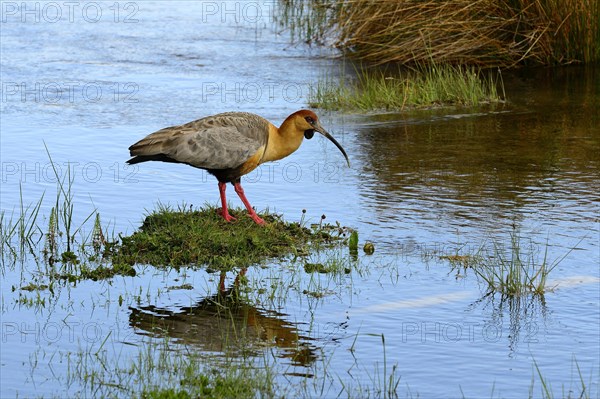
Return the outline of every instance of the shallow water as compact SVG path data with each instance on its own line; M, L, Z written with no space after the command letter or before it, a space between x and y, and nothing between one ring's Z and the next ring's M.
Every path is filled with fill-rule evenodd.
M591 397L599 397L600 195L600 86L598 69L566 68L521 71L504 78L508 104L470 109L446 109L366 115L321 114L322 124L343 144L351 159L350 169L334 146L320 138L305 142L296 153L277 163L265 165L242 180L252 205L283 213L288 220L300 220L304 208L311 223L322 216L359 230L361 242L372 241L377 249L373 256L361 255L351 275L335 276L305 274L301 265L276 262L247 270L251 287L278 288L281 297L272 301L258 291L247 295L254 299L235 312L233 324L206 324L215 318L215 309L201 305L217 292L219 276L201 271L165 272L142 266L137 277L101 282L86 281L40 292L44 305L24 304L38 294L18 289L44 273L33 260L2 267L2 305L1 396L100 396L111 384L134 386L132 382L114 381L107 369L125 368L148 347L168 336L181 353L197 352L218 355L239 345L250 351L257 364L267 363L277 371L277 380L289 389L288 396L385 396L376 390L395 366L399 396L456 397L525 397L536 378L532 396L542 396L535 363L557 396L580 391L577 365ZM276 32L264 3L240 3L227 11L222 4L176 2L117 3L118 19L107 3L96 3L103 17L74 13L72 23L63 7L63 20L53 23L49 8L39 5L39 19L2 4L1 209L9 214L19 210L21 191L26 205L46 193L41 213L48 216L57 187L45 145L63 177L69 163L73 171L77 225L95 208L116 232L130 233L157 203L217 204L219 194L213 177L188 167L161 163L126 167L127 146L154 130L225 110L241 110L259 113L277 124L295 110L305 107L310 82L341 68L326 50L289 45L287 33ZM515 230L536 259L562 260L550 274L552 290L542 301L529 298L504 302L486 293L469 270L455 269L439 256L472 253L493 241L508 245ZM84 375L104 372L105 384L95 385ZM183 283L191 283L193 290L168 289ZM162 336L149 326L165 322ZM242 342L234 331L249 329ZM328 294L321 298L306 294L317 290ZM231 189L229 201L240 206ZM311 254L313 262L327 254Z

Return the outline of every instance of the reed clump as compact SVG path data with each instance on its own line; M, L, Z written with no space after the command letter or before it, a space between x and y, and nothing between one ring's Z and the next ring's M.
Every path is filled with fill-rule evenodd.
M281 1L288 27L298 36L303 36L306 42L329 42L355 58L379 64L394 62L408 64L428 62L477 65L483 67L510 67L521 64L568 64L578 62L597 62L600 58L600 3L596 0L370 0L321 0L309 3L293 0ZM289 12L290 7L304 11ZM306 11L308 6L313 12Z

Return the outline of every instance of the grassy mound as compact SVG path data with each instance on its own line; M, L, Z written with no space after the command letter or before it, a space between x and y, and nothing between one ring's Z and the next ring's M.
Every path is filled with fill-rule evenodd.
M302 226L298 223L284 222L279 215L265 213L259 215L268 223L264 226L256 225L246 214L245 210L235 209L229 211L238 221L231 223L227 222L218 215L215 208L207 207L196 210L189 208L172 209L163 207L147 216L139 230L130 236L121 238L122 242L112 257L113 264L148 264L159 267L204 266L214 269L227 270L236 267L246 267L268 259L307 253L309 245L314 246L333 243L338 240L345 234L344 229L327 225L319 225L311 229Z

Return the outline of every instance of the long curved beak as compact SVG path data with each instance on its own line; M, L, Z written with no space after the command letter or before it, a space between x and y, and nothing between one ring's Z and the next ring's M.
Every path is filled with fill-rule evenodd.
M316 122L313 127L314 127L316 131L320 133L328 139L341 151L347 162L348 166L349 167L350 167L350 163L347 155L345 151L341 145L337 142L334 137L329 134L320 124L319 122Z

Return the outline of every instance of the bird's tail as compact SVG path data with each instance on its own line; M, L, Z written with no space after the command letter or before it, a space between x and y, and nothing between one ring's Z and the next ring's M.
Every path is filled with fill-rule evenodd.
M170 162L175 163L178 161L175 161L167 156L163 154L159 154L155 155L147 155L135 156L127 161L125 162L130 165L131 165L143 162L151 161L155 161Z
M166 156L164 149L169 147L170 143L177 137L173 133L171 128L165 128L149 135L129 147L130 154L133 158L127 161L128 164L134 164L149 161L154 161L175 162Z

